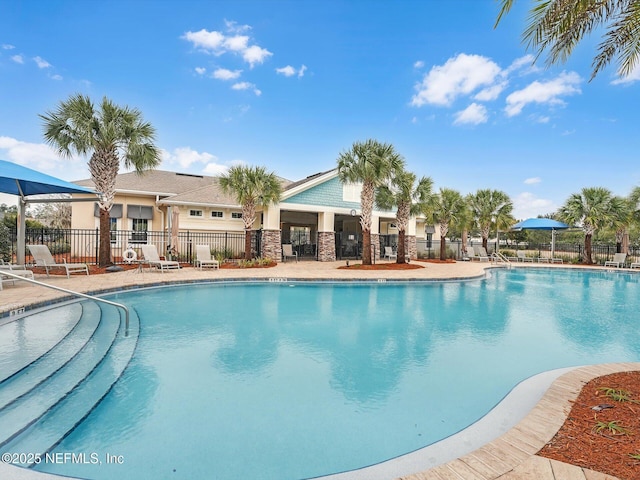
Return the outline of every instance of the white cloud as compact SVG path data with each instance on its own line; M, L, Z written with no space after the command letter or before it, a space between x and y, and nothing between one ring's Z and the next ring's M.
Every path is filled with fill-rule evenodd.
M287 77L292 76L296 74L296 70L293 66L288 65L280 68L276 68L276 72L283 75Z
M306 65L303 64L297 71L293 66L289 65L280 68L276 68L276 72L285 76L289 77L297 74L298 78L303 77L305 72L307 69Z
M515 60L511 64L511 65L504 70L504 74L508 75L517 70L519 70L526 66L527 67L526 72L533 72L539 70L532 64L535 60L535 56L531 54L528 54Z
M520 114L525 106L531 103L554 105L564 105L563 100L559 97L563 96L581 93L579 86L581 79L577 73L573 72L564 72L552 80L544 82L536 81L533 82L523 89L511 93L506 99L507 106L505 108L506 115L510 117Z
M218 161L217 157L207 152L199 152L188 147L179 147L170 152L163 150L162 155L163 164L167 164L169 166L178 166L183 169L187 169L196 163L205 164Z
M55 150L47 144L41 143L33 143L21 141L14 138L4 136L0 136L0 152L3 152L0 157L30 168L59 177L65 173L76 172L77 176L71 179L76 180L82 176L86 175L86 165L82 159L75 156L69 159L61 159Z
M420 60L416 61L413 66L415 67L413 68L419 69L423 68L425 66L425 62Z
M195 70L196 73L200 75L204 75L206 72L206 68L202 67L196 67Z
M42 69L46 68L50 68L52 65L45 60L38 56L37 56L32 59L37 63L38 68Z
M250 90L252 89L256 96L260 96L262 92L258 89L255 86L255 85L249 82L239 82L235 84L230 87L235 90Z
M502 82L500 83L486 88L477 93L473 98L479 101L491 101L497 99L500 94L504 89L507 85L507 82Z
M537 184L541 182L542 181L540 177L533 177L525 179L523 183L526 184Z
M640 66L636 66L630 73L630 74L624 77L620 77L610 83L613 85L628 85L640 80Z
M15 46L8 44L2 44L1 47L4 50L11 50L15 48Z
M218 69L214 71L213 76L214 78L222 80L231 80L239 78L243 70L236 70L232 71L227 69L222 68L218 68Z
M458 97L462 95L468 95L479 88L492 86L501 72L500 66L488 58L478 55L459 54L458 56L449 59L444 65L432 67L430 71L425 75L422 81L415 86L417 93L413 96L411 104L418 107L429 104L448 106Z
M566 130L561 133L562 136L567 136L572 135L577 132L575 131L577 130L574 129L570 130Z
M61 75L57 74L54 74L49 77L54 80L59 81L63 80L63 77Z
M11 57L11 60L15 62L15 63L24 64L24 59L22 55L15 55Z
M522 192L513 199L513 214L515 218L520 219L534 218L540 215L544 215L556 211L559 207L551 200L540 198L529 192Z
M209 163L203 168L202 172L208 175L215 176L220 176L228 172L229 167L221 164L215 163Z
M217 31L209 31L205 29L196 32L188 31L181 38L187 40L196 48L202 49L206 52L219 56L229 52L239 54L252 68L257 64L263 63L272 53L265 49L257 45L250 45L250 37L246 35L240 35L239 32L244 32L250 29L248 25L239 26L234 22L225 20L227 31L230 35Z
M476 124L486 123L488 119L488 115L486 107L477 103L473 103L465 109L455 114L455 118L454 125L469 124L478 125Z

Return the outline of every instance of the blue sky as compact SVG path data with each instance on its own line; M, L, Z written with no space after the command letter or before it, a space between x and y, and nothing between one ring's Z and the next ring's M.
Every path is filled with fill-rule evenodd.
M216 175L237 162L264 166L293 181L335 167L338 155L356 141L372 138L393 144L415 174L430 176L437 187L455 188L464 194L483 188L503 189L513 199L517 219L555 211L571 193L589 186L603 186L623 196L640 183L639 142L636 113L640 86L640 68L627 78L619 79L613 66L588 83L597 37L582 43L566 64L546 69L542 61L533 65L531 54L520 41L530 1L520 0L511 14L494 30L498 6L493 0L407 1L222 1L158 0L138 1L0 0L0 157L73 181L89 177L85 158L61 159L43 141L40 115L75 93L87 94L97 102L105 95L118 104L138 108L157 129L157 145L165 152L161 169Z

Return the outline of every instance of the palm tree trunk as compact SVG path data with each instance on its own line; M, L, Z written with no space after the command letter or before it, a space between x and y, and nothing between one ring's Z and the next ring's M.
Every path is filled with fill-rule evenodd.
M252 236L252 231L249 229L245 229L245 249L244 256L245 260L249 261L252 260L251 250Z
M401 264L406 263L405 256L406 258L406 251L405 247L406 243L406 231L403 229L398 231L398 237L397 258L396 263Z
M592 235L590 234L586 234L585 237L585 245L583 259L584 263L589 265L593 263L592 258Z
M372 214L375 196L375 186L370 182L364 182L361 195L361 207L362 211L360 219L361 229L362 227L363 243L362 261L363 265L372 265L371 248L371 232Z
M362 263L364 265L372 265L371 246L371 234L370 230L363 230L362 233L363 240Z
M101 209L99 211L99 250L98 267L106 267L112 264L111 259L111 249L110 218L110 214L109 210Z
M440 229L440 260L442 261L446 260L446 238L448 231L448 220L441 222Z

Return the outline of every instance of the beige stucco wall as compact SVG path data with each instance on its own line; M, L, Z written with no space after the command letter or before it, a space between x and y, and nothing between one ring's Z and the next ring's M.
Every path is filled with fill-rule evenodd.
M244 231L244 221L240 218L236 219L232 218L232 212L236 212L241 213L240 209L202 207L198 206L188 206L180 205L178 207L180 212L179 221L179 230L182 231ZM222 218L212 218L211 211L221 211L223 214ZM192 210L202 211L202 217L190 215ZM259 224L260 218L260 213L257 213L256 223Z
M122 218L117 219L117 230L132 230L132 220L127 217L127 207L129 204L134 205L153 206L153 217L149 222L149 230L162 230L165 226L165 221L163 212L156 208L155 197L124 195L119 194L115 196L113 204L123 204L123 213ZM94 202L72 202L72 220L71 229L94 229L99 227L99 217L94 217ZM80 198L84 196L74 195L74 198Z

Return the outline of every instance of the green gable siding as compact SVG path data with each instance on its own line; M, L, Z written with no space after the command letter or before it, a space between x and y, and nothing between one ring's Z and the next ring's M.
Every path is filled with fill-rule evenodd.
M336 177L297 194L281 202L282 204L291 203L309 205L355 209L360 209L360 202L348 202L343 200L343 190L341 181Z

